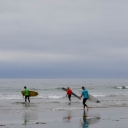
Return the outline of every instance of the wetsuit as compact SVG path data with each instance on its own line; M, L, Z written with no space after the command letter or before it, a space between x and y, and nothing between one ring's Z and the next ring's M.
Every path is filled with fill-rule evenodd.
M85 109L85 106L88 107L86 104L86 100L88 99L88 91L87 90L83 90L82 92L83 98L83 105Z

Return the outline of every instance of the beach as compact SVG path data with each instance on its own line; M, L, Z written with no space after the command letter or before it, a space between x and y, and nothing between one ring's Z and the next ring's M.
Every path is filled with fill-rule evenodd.
M57 127L66 128L109 128L128 128L128 90L128 80L126 79L68 79L0 79L0 127L9 128L50 128L59 128ZM74 96L71 97L71 105L69 102L68 97L66 97L66 92L62 90L62 87L70 87L74 93L80 96L80 90L83 85L86 88L92 96L96 97L101 103L94 103L88 100L86 104L90 107L88 111L87 110L83 111L82 99L80 100ZM30 97L31 102L27 104L24 103L24 99L21 93L23 91L25 84L28 89L34 91L38 92L38 96Z
M0 116L0 127L13 128L43 128L55 128L59 127L64 128L102 128L127 128L128 126L128 114L127 107L114 107L110 108L89 108L88 112L86 109L85 111L81 110L68 110L56 111L38 112L25 112L25 111L22 113L5 113L7 114L2 113Z

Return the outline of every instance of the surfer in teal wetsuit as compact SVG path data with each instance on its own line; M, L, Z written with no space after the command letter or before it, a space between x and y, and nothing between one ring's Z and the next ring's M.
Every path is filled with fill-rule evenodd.
M27 102L27 98L30 104L29 92L29 91L25 85L24 89L23 93L24 91L25 101L26 102Z
M88 92L83 86L82 89L82 93L80 98L82 98L83 95L83 105L85 110L85 105L87 108L88 111L88 105L87 107L86 102L88 98Z

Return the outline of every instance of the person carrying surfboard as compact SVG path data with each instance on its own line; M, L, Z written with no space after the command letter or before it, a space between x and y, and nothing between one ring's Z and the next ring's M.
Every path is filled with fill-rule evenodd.
M88 98L88 91L84 88L86 87L82 87L82 93L80 98L82 98L83 95L83 105L85 110L85 105L87 108L88 111L88 105L87 107L86 102Z
M24 95L23 98L25 95L25 101L27 104L27 98L30 104L29 92L31 92L26 88L28 87L24 86L24 92L23 90Z
M71 101L71 97L72 91L68 86L67 91L67 93L66 97L68 94L69 101Z

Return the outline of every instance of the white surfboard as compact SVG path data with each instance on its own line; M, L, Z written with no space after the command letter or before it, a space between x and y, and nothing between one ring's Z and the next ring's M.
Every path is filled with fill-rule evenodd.
M98 99L90 94L88 94L89 98L88 96L88 100L92 101L90 102L99 103L100 101ZM82 94L82 90L79 90L80 96Z

